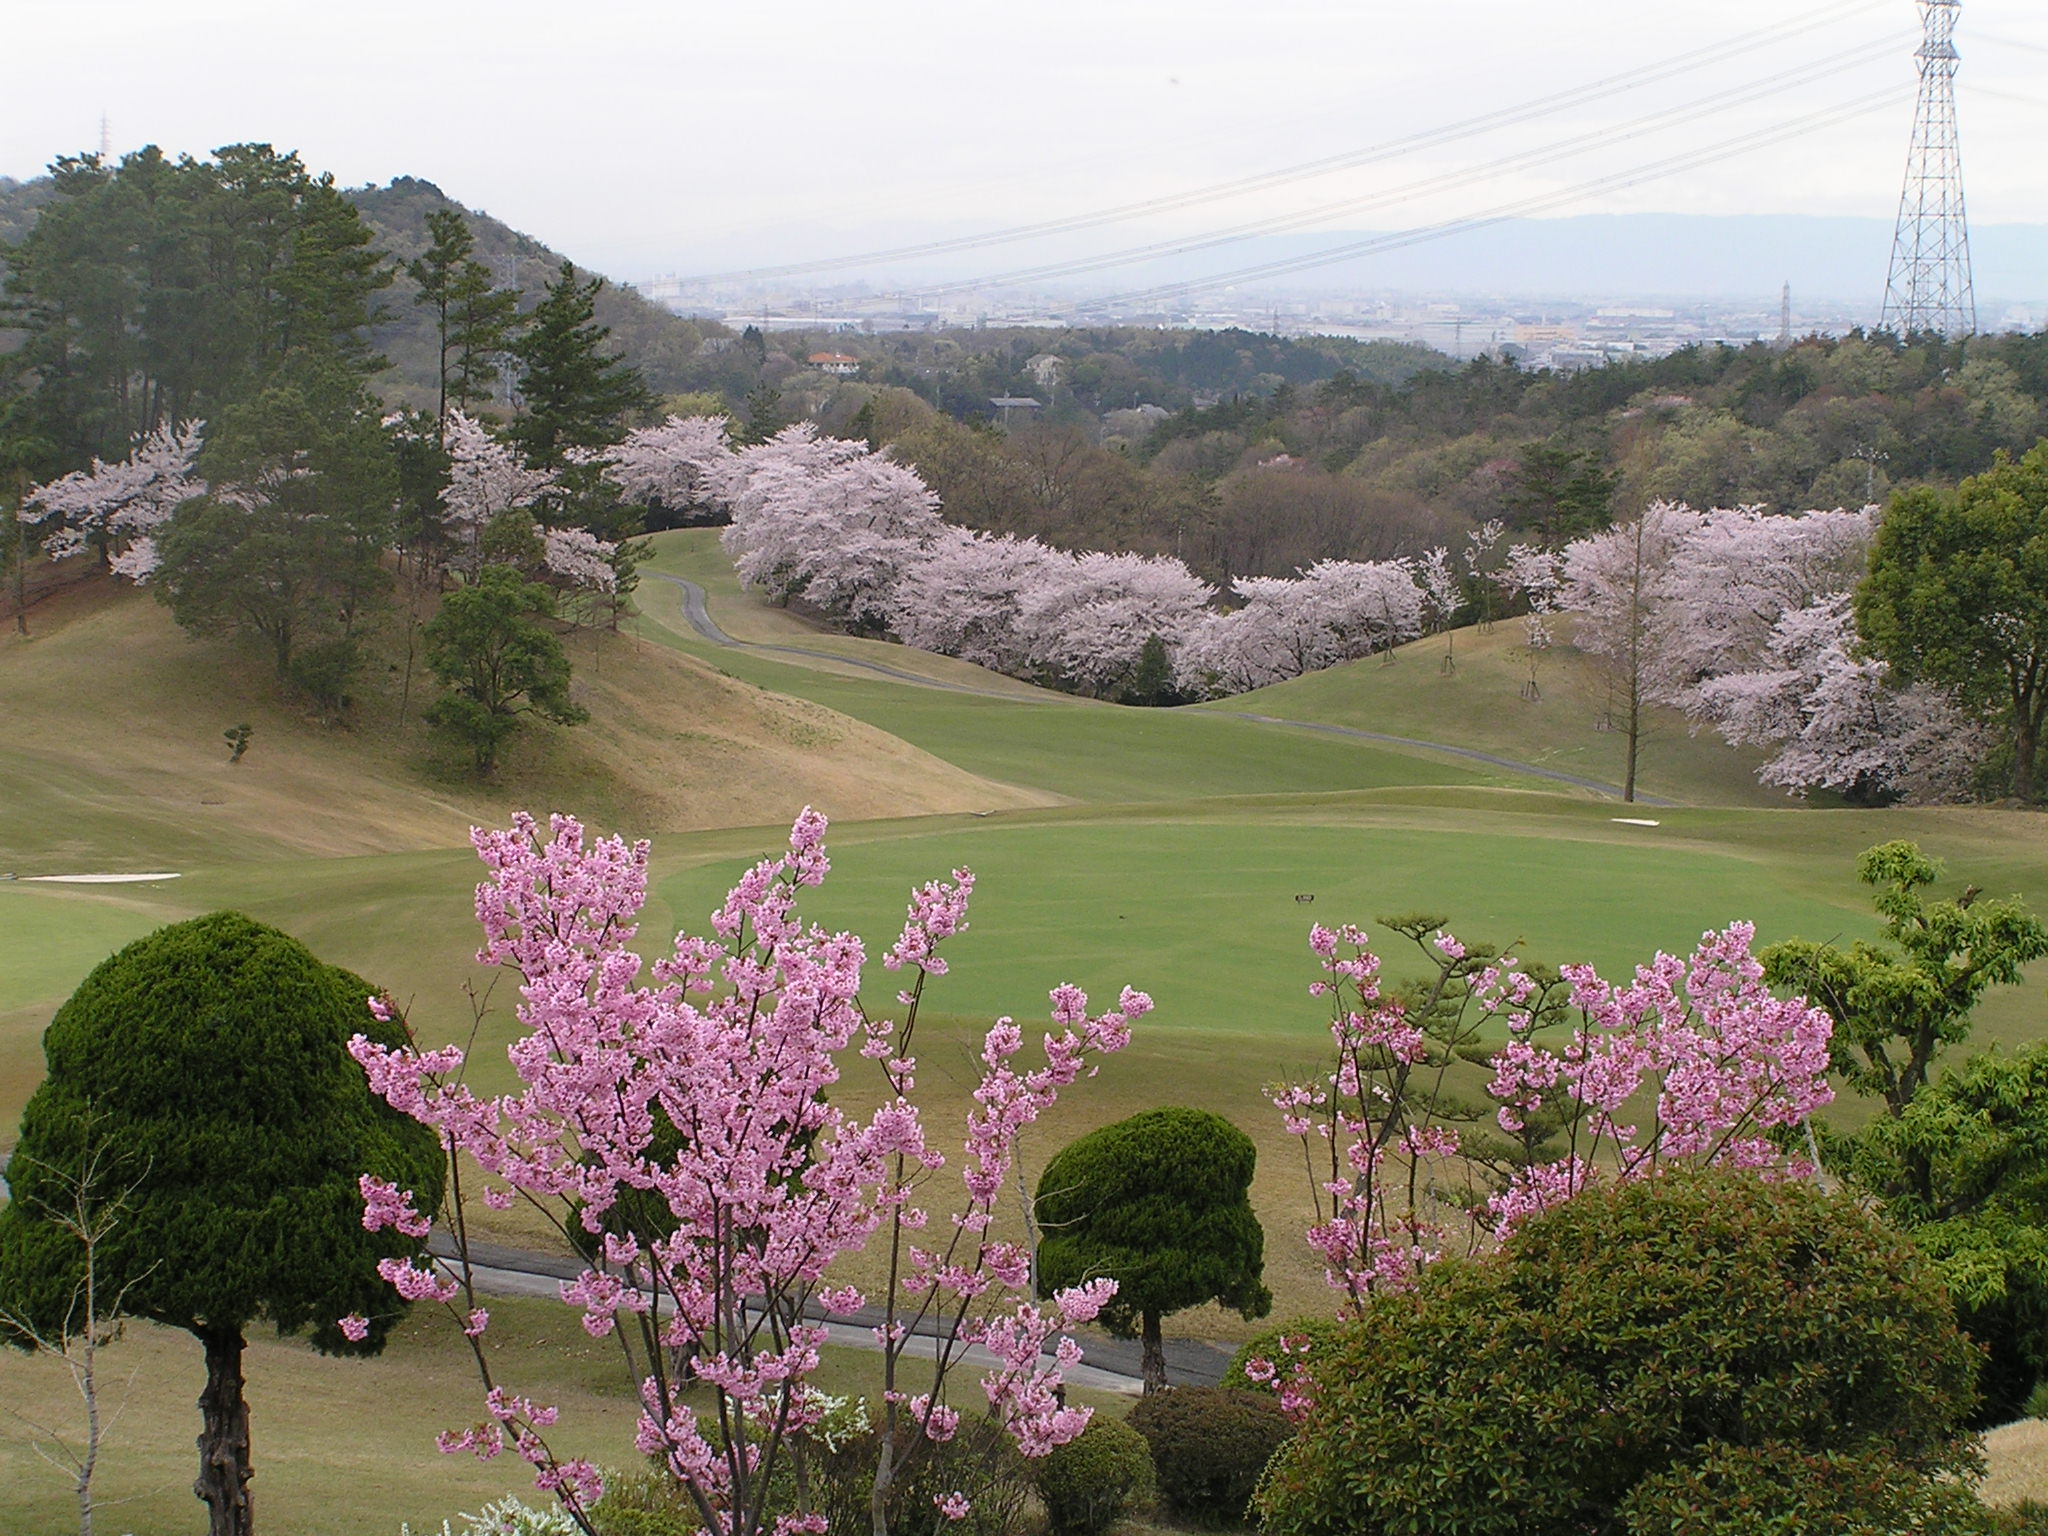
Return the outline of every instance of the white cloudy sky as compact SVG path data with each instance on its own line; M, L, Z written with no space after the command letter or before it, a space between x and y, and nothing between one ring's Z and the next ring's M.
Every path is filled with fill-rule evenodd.
M804 258L1119 205L1354 149L1649 66L1701 47L1804 18L1823 19L1811 30L1660 82L1458 144L1088 235L1102 249L1305 208L1469 170L1508 154L1701 102L1611 145L1430 196L1321 219L1321 228L1402 228L1570 187L1912 81L1912 0L1408 0L750 0L582 0L582 4L416 0L0 0L0 45L12 61L0 99L0 174L33 175L54 155L96 145L103 111L117 152L148 142L195 153L234 140L270 140L352 185L412 173L619 277ZM1908 100L1783 146L1564 205L1557 212L1677 211L1891 215L1910 121ZM1962 19L1964 153L1977 222L2048 222L2048 8L2039 0L1969 0ZM1767 77L1811 69L1774 94L1721 112L1710 109ZM994 271L1034 253L1014 248L973 258Z

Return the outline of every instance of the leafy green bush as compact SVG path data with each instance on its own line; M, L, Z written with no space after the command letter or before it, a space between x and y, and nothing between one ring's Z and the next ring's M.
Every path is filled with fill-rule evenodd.
M1267 1536L1458 1530L1462 1536L1566 1536L1615 1526L1623 1503L1643 1480L1696 1460L1715 1443L1741 1448L1783 1443L1805 1453L1882 1454L1923 1476L1968 1465L1955 1433L1970 1407L1977 1353L1957 1328L1949 1299L1912 1245L1853 1203L1801 1182L1767 1184L1748 1174L1696 1170L1584 1195L1526 1223L1494 1256L1435 1265L1411 1294L1377 1296L1318 1366L1315 1403L1300 1434L1276 1455L1254 1503Z
M1295 1318L1257 1333L1235 1352L1219 1383L1222 1387L1277 1395L1277 1383L1286 1376L1294 1359L1313 1360L1335 1346L1347 1326L1331 1315ZM1247 1370L1260 1360L1275 1367L1275 1375L1268 1376L1261 1370L1256 1380Z
M900 1430L887 1514L891 1536L1010 1536L1022 1526L1032 1484L1031 1467L1008 1432L988 1417L963 1417L952 1439L937 1443ZM809 1469L813 1504L833 1532L863 1532L871 1527L871 1499L882 1434L878 1427L836 1439L832 1445L811 1447ZM969 1500L969 1513L957 1522L942 1515L937 1501L957 1492Z
M1201 1520L1241 1521L1258 1479L1274 1452L1294 1434L1293 1426L1271 1393L1204 1387L1181 1387L1145 1397L1134 1407L1128 1421L1149 1443L1159 1493L1174 1514Z
M2023 1411L2023 1417L2031 1419L2048 1419L2048 1380L2035 1385L2026 1400Z
M1038 1463L1038 1488L1053 1536L1099 1536L1126 1514L1150 1501L1155 1488L1153 1464L1147 1440L1128 1424L1096 1414L1080 1437L1057 1448Z
M1772 1536L1781 1532L1824 1532L1831 1536L1986 1536L1995 1529L1994 1518L1966 1485L1934 1479L1883 1454L1811 1453L1783 1445L1743 1448L1716 1445L1699 1460L1646 1476L1621 1505L1628 1536Z
M695 1536L703 1521L680 1493L677 1483L656 1469L629 1475L606 1471L604 1496L590 1513L595 1536Z

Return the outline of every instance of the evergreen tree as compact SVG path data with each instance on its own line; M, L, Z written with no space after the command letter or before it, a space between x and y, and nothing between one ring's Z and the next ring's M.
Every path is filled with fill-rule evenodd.
M512 348L523 369L519 390L525 410L509 431L531 465L541 469L562 469L572 449L602 447L618 441L626 415L649 408L654 401L638 371L604 348L611 331L595 321L595 301L605 284L600 276L580 283L573 263L565 260Z
M366 1232L357 1178L366 1172L413 1191L427 1210L436 1204L444 1171L435 1136L377 1100L346 1046L356 1032L395 1046L399 1032L369 1015L370 984L317 958L289 935L228 911L161 929L102 962L59 1010L44 1036L48 1074L23 1111L11 1203L0 1207L0 1308L37 1328L75 1295L80 1246L46 1214L93 1140L121 1149L124 1214L95 1252L100 1295L119 1298L126 1312L191 1332L204 1346L206 1369L197 1495L207 1504L211 1536L252 1536L250 1421L241 1370L247 1328L263 1318L285 1333L306 1330L323 1353L374 1355L405 1308L375 1270L380 1258L415 1258L420 1244L393 1231ZM357 1339L342 1331L344 1316L368 1320Z
M496 288L490 269L477 260L467 260L453 278L449 304L449 338L454 354L453 382L456 408L468 412L502 373L497 359L508 351L519 299L519 290Z
M180 509L163 538L154 589L181 626L196 634L256 634L271 646L278 678L288 680L300 644L340 641L350 656L357 626L388 585L380 556L389 543L398 482L373 402L356 377L335 359L308 358L251 402L226 410L200 461L214 494ZM321 656L323 685L311 689L337 698L331 679L335 652Z
M1559 549L1576 536L1604 527L1610 522L1617 481L1604 468L1599 454L1555 441L1528 444L1519 452L1503 503L1514 513L1514 525L1534 531L1545 548Z
M453 349L452 318L456 311L456 290L474 249L474 238L461 211L450 206L431 210L426 218L430 242L425 254L407 264L407 272L419 289L414 302L433 311L437 342L437 432L447 418L451 353Z
M1099 1317L1118 1336L1142 1335L1144 1391L1153 1393L1166 1385L1161 1319L1165 1314L1213 1301L1237 1310L1247 1319L1267 1315L1273 1298L1263 1282L1263 1232L1248 1199L1257 1153L1249 1138L1220 1115L1185 1107L1166 1107L1142 1113L1077 1139L1051 1160L1040 1180L1033 1214L1044 1235L1038 1250L1040 1291L1075 1285L1106 1275L1118 1280L1119 1291Z
M209 419L268 385L299 353L322 352L361 377L385 366L364 339L376 296L393 275L359 215L327 176L310 176L297 156L255 143L225 146L210 160L168 159L152 146L128 155L116 167L90 155L59 159L51 169L55 195L7 262L7 318L26 334L18 360L33 383L40 426L64 466L82 468L95 456L118 460L137 436L179 419Z

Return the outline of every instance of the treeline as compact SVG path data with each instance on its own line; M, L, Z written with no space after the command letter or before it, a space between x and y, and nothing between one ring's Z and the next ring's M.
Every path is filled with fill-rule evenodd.
M1794 510L1880 504L1905 485L1951 487L2048 431L2048 336L1810 338L1791 347L1710 347L1564 375L1481 359L1460 367L1421 349L1200 333L1104 332L944 333L917 337L707 337L688 409L731 413L743 439L759 442L796 420L889 449L940 493L950 517L973 528L1033 536L1061 548L1178 555L1208 581L1291 574L1322 559L1381 560L1417 554L1491 521L1552 548L1659 501ZM800 360L810 344L858 358L856 376L833 376ZM1229 376L1229 391L1193 390L1187 379ZM997 411L993 396L1041 401Z

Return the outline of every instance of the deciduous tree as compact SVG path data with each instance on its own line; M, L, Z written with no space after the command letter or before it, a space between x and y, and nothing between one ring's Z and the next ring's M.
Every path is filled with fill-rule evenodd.
M1056 988L1043 1065L1021 1070L1022 1030L1003 1017L986 1034L953 1220L928 1225L924 1191L947 1162L915 1108L917 1012L928 982L948 969L939 949L965 926L972 874L920 886L884 965L903 974L897 1010L861 1006L862 942L803 922L795 903L826 877L825 819L806 809L792 828L788 851L743 875L702 936L682 933L650 970L630 947L646 892L649 846L609 838L590 845L569 817L472 836L491 876L477 893L487 959L519 973L523 1036L510 1048L518 1088L483 1100L462 1082L463 1051L357 1040L355 1050L376 1090L484 1169L481 1200L497 1207L525 1197L582 1246L586 1267L562 1292L592 1336L618 1335L642 1377L638 1446L671 1478L703 1528L741 1536L814 1530L823 1399L813 1386L825 1331L815 1314L844 1315L864 1304L861 1290L833 1282L834 1262L875 1242L886 1245L879 1460L857 1474L870 1485L872 1530L884 1536L898 1473L962 1427L947 1380L975 1344L996 1357L980 1394L1026 1456L1040 1456L1080 1434L1090 1413L1059 1401L1060 1374L1080 1357L1070 1338L1043 1354L1058 1327L1093 1317L1115 1288L1107 1279L1061 1294L1047 1310L1028 1299L1029 1251L991 1230L1023 1133L1102 1054L1120 1049L1150 999L1126 989L1116 1009L1093 1015L1078 988ZM597 1469L548 1445L554 1410L498 1385L480 1345L489 1421L443 1438L444 1449L515 1450L585 1533L603 1482ZM461 1269L386 1268L403 1294L468 1305L464 1330L477 1339L490 1321L464 1294ZM368 1224L424 1232L429 1219L408 1189L367 1178ZM881 1106L860 1122L840 1102L841 1061L856 1054L880 1075ZM928 1374L906 1346L920 1326L937 1335ZM949 1520L968 1513L957 1491L940 1504ZM447 1213L460 1235L463 1203L452 1200Z
M553 593L507 566L486 566L476 584L451 590L422 632L428 666L452 692L433 706L428 718L470 746L477 773L490 774L506 741L529 713L562 724L580 724L589 716L569 695L571 667L559 640L540 620L553 613Z
M1634 519L1569 543L1564 552L1560 606L1574 617L1574 640L1579 650L1594 657L1606 692L1608 718L1625 737L1624 802L1634 802L1648 704L1671 691L1668 603L1669 574L1687 536L1699 523L1695 513L1669 503L1655 502Z
M2044 717L2048 717L2048 443L1962 482L1952 495L1921 488L1895 496L1880 525L1868 579L1857 594L1858 631L1873 651L1889 662L1900 682L1926 681L1948 689L2007 734L2013 749L2012 792L2025 801L2037 795L2037 760Z

